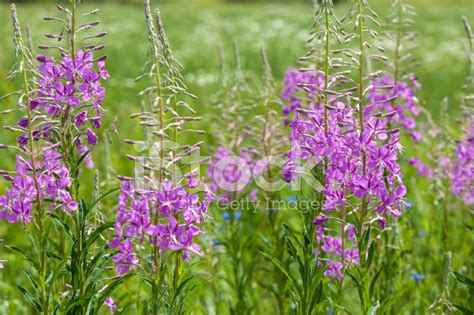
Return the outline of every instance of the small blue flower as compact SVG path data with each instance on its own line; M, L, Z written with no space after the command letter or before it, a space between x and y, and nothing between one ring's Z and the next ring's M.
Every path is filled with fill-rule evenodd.
M297 196L293 195L290 195L288 198L288 202L297 202Z
M227 212L223 214L222 217L225 221L228 221L230 218L229 212L228 214Z
M234 219L238 220L239 219L240 219L242 215L241 211L238 211L234 213Z
M214 239L212 242L213 247L214 246L218 246L222 244L221 243L218 239Z
M414 272L411 274L411 278L416 281L420 281L425 279L425 275L421 273L418 273Z

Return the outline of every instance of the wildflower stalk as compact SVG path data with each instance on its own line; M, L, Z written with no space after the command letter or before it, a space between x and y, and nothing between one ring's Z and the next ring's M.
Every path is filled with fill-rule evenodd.
M403 0L396 0L397 18L396 44L395 48L394 67L394 82L395 86L397 84L399 80L400 64L400 55L402 47L401 46L402 35L403 19Z
M364 33L363 20L363 0L358 0L357 5L357 21L359 44L359 79L358 86L359 96L358 103L359 121L360 133L361 139L364 132L364 119L363 115L364 101L364 81L365 53ZM361 237L362 235L364 222L367 210L367 200L365 196L364 196L361 203L361 212L359 224L359 230ZM362 153L362 170L364 177L366 174L366 153L364 150Z
M331 0L324 0L325 32L325 60L324 91L324 128L325 134L327 137L328 129L328 102L329 104L328 95L328 84L329 80L330 62L330 18L329 14L330 14L329 6L332 5Z
M241 130L242 111L241 108L243 106L242 97L242 89L246 89L243 85L243 79L244 81L242 70L241 59L238 45L235 40L233 43L234 60L235 70L233 80L233 86L231 89L231 97L233 104L231 104L235 111L235 131L233 143L231 150L236 150L240 141L239 141Z
M176 168L185 163L195 162L181 159L192 159L192 153L198 150L201 142L191 145L179 145L175 142L170 149L164 140L177 140L183 124L187 121L199 120L199 117L185 116L178 109L182 106L194 114L194 110L185 102L178 99L178 95L193 96L186 89L179 71L180 64L174 58L165 33L159 9L152 14L149 0L145 0L144 7L150 49L147 62L142 73L137 80L147 76L150 80L149 86L138 94L149 101L150 111L142 107L142 111L131 116L139 118L142 126L152 129L149 133L145 129L145 139L151 140L150 135L156 136L158 141L147 147L150 158L129 155L128 158L138 163L146 173L134 178L120 177L122 186L117 216L116 234L110 246L119 248L114 259L118 274L123 276L129 272L131 268L139 266L140 259L145 256L135 254L134 240L143 245L145 239L149 240L150 259L146 259L146 265L140 269L147 284L151 285L150 298L143 312L154 314L182 312L185 294L190 278L183 280L181 270L181 259L186 260L191 253L199 253L199 247L195 242L194 236L202 232L197 225L202 223L211 197L204 182L186 176L180 177ZM196 193L186 191L200 185L204 188L203 199ZM139 220L141 224L136 234L130 234L127 227L130 223L134 227ZM149 144L143 141L126 140L126 144ZM136 187L133 179L142 181L144 187ZM202 134L200 130L187 129L184 131ZM160 150L156 158L152 149ZM187 186L181 183L183 179L187 179ZM179 197L181 201L177 202L173 199ZM169 256L165 256L168 251L173 252ZM137 212L137 205L143 209Z
M47 248L47 241L45 233L45 218L40 196L40 192L37 173L35 155L34 140L32 126L32 113L28 73L31 69L31 62L28 57L29 52L23 42L21 28L17 14L16 7L13 3L11 9L14 31L14 38L20 65L23 89L23 96L26 100L25 105L28 123L27 129L28 137L28 148L32 174L36 196L36 210L34 214L34 221L35 233L39 246L39 268L38 272L40 281L40 299L42 310L44 314L49 314L49 299L47 295L47 288L46 284L47 278L47 258L46 254Z
M11 11L15 35L14 36L17 47L17 55L19 59L23 83L23 96L26 100L25 104L28 122L28 148L35 191L36 191L36 210L34 216L34 224L40 251L39 256L39 270L38 270L40 282L41 306L44 314L49 314L49 300L47 296L46 280L47 278L47 262L46 253L47 241L44 228L45 220L43 209L41 202L36 165L34 142L32 124L31 101L30 97L31 93L29 86L28 73L31 63L27 56L29 50L24 46L22 36L20 24L16 10L16 6L12 3Z
M163 51L163 57L169 70L169 83L174 89L177 84L175 69L174 70L176 60L175 60L168 41L162 21L161 16L159 9L155 9L155 15L157 28L159 40L161 43ZM172 93L171 97L172 101L172 107L175 114L178 110L178 101L176 93ZM175 145L178 140L178 128L172 128L172 139ZM172 180L174 184L177 184L177 178L176 167L173 167L172 172ZM177 151L174 144L171 150L172 157L175 158ZM162 90L160 93L162 94ZM175 118L176 120L179 118Z
M164 131L165 126L164 117L163 94L160 69L161 67L160 54L159 50L160 46L154 25L149 0L145 1L145 12L148 31L153 57L154 76L156 89L156 96L154 100L158 109L158 119L160 131ZM158 242L158 236L153 236L153 255L152 278L152 311L154 315L159 314L159 289L161 285L160 272L160 250ZM164 175L163 171L164 165L165 151L164 147L165 143L164 134L160 134L159 162L158 177L158 189L160 189L164 179ZM160 217L159 211L156 211L153 221L156 226L158 224Z

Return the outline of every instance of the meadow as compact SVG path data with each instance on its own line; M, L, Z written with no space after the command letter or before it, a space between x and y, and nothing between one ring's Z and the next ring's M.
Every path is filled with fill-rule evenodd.
M181 309L171 307L160 314L290 314L471 314L474 308L473 267L473 209L450 191L446 178L431 179L421 176L409 162L409 157L417 155L434 169L441 168L433 157L453 151L464 131L460 127L470 114L461 110L462 88L470 69L469 46L461 16L474 23L474 6L471 0L446 1L411 0L416 12L411 30L417 33L413 55L419 66L411 69L421 86L416 94L419 103L430 115L420 115L416 122L430 132L430 119L444 131L416 145L407 135L400 138L404 148L399 157L407 192L404 213L385 233L371 234L377 244L370 250L374 255L372 266L366 265L368 278L359 278L354 270L342 280L325 279L319 305L303 311L294 296L297 291L285 276L298 273L298 259L288 244L301 242L296 255L308 260L307 267L317 273L317 264L308 256L307 239L317 237L306 230L314 218L287 211L267 225L264 211L235 214L212 204L199 241L203 254L177 266L184 273L177 277L183 282L187 275L196 275L191 281L183 283L183 297L177 293L176 283L166 286L182 304ZM227 118L219 105L221 94L233 86L223 87L219 56L224 52L226 70L233 79L234 64L233 45L238 43L244 84L251 88L243 93L255 106L241 115L242 123L251 127L259 124L254 118L264 111L259 95L265 76L259 49L265 47L275 82L274 98L280 99L287 71L299 66L298 59L306 54L314 13L310 3L243 3L212 0L192 1L152 1L152 7L159 7L172 50L183 67L182 76L188 90L198 98L184 97L202 119L192 124L193 128L206 130L205 136L184 136L187 143L203 137L201 154L213 156L217 147L225 145L222 134L230 133L222 124ZM94 149L95 171L85 169L78 190L91 203L99 185L102 192L119 186L118 175L132 175L135 166L126 155L137 153L124 143L124 139L138 139L148 134L130 115L140 111L143 106L137 94L147 85L135 81L147 59L148 37L142 4L134 2L124 4L112 1L97 3L86 1L78 7L82 13L99 7L100 13L93 18L100 21L99 29L108 33L100 41L106 46L100 53L107 55L106 68L110 77L103 84L107 90L103 107L108 111L103 120L102 143ZM39 314L16 286L20 283L28 283L23 270L29 268L25 259L14 250L8 250L5 246L26 247L29 241L22 224L10 224L0 219L0 261L5 265L0 271L0 314ZM150 295L147 281L138 276L126 279L110 294L118 305L117 314L148 314ZM15 58L9 6L0 2L0 95L8 94L21 86L21 80L5 80ZM44 33L59 33L61 28L42 19L56 10L53 3L22 3L16 7L24 30L28 26L34 46L45 43ZM117 210L116 195L101 201L98 217L105 222L113 221ZM369 3L384 23L390 10L390 0L374 0ZM284 191L279 197L285 200L317 199L313 193ZM13 169L16 152L3 150L0 169ZM117 276L110 260L97 286ZM70 309L59 309L58 314L94 314L91 310L78 310L72 301ZM351 1L341 1L335 5L335 14L342 17L349 9ZM111 239L108 225L93 251L98 251ZM0 143L13 143L16 139L3 128L0 132ZM19 116L2 115L2 126L14 125ZM16 99L1 100L0 111L15 107ZM59 284L50 289L59 295L69 290ZM0 194L4 194L10 183L0 180ZM312 281L294 276L304 289ZM370 292L370 297L360 309L361 297ZM262 252L279 258L281 265L265 256ZM34 47L34 56L45 52ZM107 309L99 306L98 313L105 314ZM54 235L61 235L58 229L50 228ZM282 104L277 102L276 111L280 114ZM383 35L385 26L375 27ZM286 236L287 227L294 232ZM289 127L281 126L288 135ZM98 175L101 184L94 182ZM369 283L375 277L373 288ZM361 295L361 286L367 291ZM278 225L277 232L270 228ZM357 235L358 239L370 234Z

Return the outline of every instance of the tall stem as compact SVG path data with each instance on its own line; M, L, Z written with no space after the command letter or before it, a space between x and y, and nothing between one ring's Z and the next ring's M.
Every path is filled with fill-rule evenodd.
M76 45L76 28L75 24L76 20L76 0L71 0L71 15L69 25L70 39L69 37L70 43L70 55L74 68L75 68ZM62 122L62 128L67 127L67 123L69 119L70 105L69 107L69 103L66 107L65 113ZM63 148L66 150L66 156L69 156L68 152L69 145L67 145ZM73 73L72 80L72 84L74 84L74 79L75 73Z
M397 17L398 19L396 39L395 55L394 64L394 81L396 85L399 80L399 75L400 67L399 63L401 47L402 25L403 25L402 16L403 11L402 2L404 0L398 0L397 3Z
M359 48L359 98L358 103L360 135L361 139L362 139L364 131L364 120L363 113L364 105L363 101L364 95L364 78L365 56L364 36L363 19L363 5L362 0L358 0L358 22ZM359 225L359 231L361 235L366 214L367 210L367 201L366 197L363 197L361 207L361 213ZM362 170L364 177L366 174L366 155L365 151L362 151Z
M328 0L324 0L325 22L326 31L325 38L325 64L324 87L324 130L326 137L328 132L328 95L329 73L329 61L330 55L329 57L330 45L330 24L329 9L329 5Z
M153 314L156 315L159 313L158 305L158 294L160 278L159 267L159 250L158 239L156 235L153 239L153 279L152 283L153 287L152 289L153 301L152 300L153 308ZM157 90L159 113L159 119L160 129L163 133L164 127L164 119L163 96L161 81L160 64L158 53L156 50L155 55L155 78L156 82ZM159 182L158 184L160 189L162 183L164 179L164 175L163 171L165 154L164 149L164 135L160 133L160 154L159 171L158 178ZM159 221L159 211L156 211L154 219L154 224L157 225Z
M34 217L34 222L37 229L39 238L40 256L39 272L40 276L41 298L42 309L44 314L49 314L49 303L47 295L46 281L47 275L46 248L45 221L43 208L41 205L41 201L37 176L36 161L35 162L34 140L32 126L32 118L30 92L28 85L27 71L24 65L23 68L23 82L24 92L26 99L27 116L28 122L29 153L31 162L32 174L36 195L36 211ZM23 54L21 63L25 64L25 59Z
M27 128L28 136L28 150L34 186L36 193L36 210L34 214L34 221L35 233L38 239L40 251L39 267L40 295L42 310L44 314L49 314L49 299L47 295L46 281L47 277L47 261L46 250L47 242L45 232L45 221L43 208L41 202L35 156L34 139L32 126L33 122L31 106L30 88L28 82L27 56L27 50L23 43L20 25L17 14L15 5L11 5L11 10L14 27L18 35L18 44L19 54L23 84L23 93L26 100L26 108L28 124Z

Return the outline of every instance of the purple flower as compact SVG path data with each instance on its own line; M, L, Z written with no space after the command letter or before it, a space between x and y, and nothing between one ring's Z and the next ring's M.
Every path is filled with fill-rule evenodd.
M144 189L135 189L131 180L124 178L121 182L121 193L118 200L119 205L116 220L116 236L110 245L119 248L119 252L114 258L114 262L117 267L117 273L122 275L128 272L131 267L138 265L138 260L132 248L134 242L142 243L149 239L151 245L158 245L161 251L169 250L182 252L184 261L188 258L190 253L200 254L200 248L196 243L196 237L202 233L198 225L202 223L208 207L213 198L213 194L204 186L204 195L201 199L197 194L190 193L182 186L175 186L169 180L163 183L161 189L148 188ZM153 224L154 217L158 217L158 224Z
M342 262L338 261L339 262L328 262L328 267L326 271L325 270L324 275L330 277L334 280L336 279L341 280L345 277L343 276L342 272L343 266Z
M23 128L27 128L28 126L28 118L24 117L23 117L18 121L17 125Z
M324 244L321 248L324 251L330 254L335 255L341 255L342 253L342 239L340 238L335 238L331 236L328 236Z
M239 156L234 156L231 151L223 147L219 147L214 154L207 172L208 178L212 178L211 189L214 193L218 193L224 197L228 197L229 192L244 192L245 186L249 183L253 170L253 174L259 174L267 168L260 165L257 168L254 161L255 159L255 152L249 150L244 148L239 151ZM256 198L257 191L252 191L249 194L249 199Z
M98 138L93 131L89 128L88 130L87 128L87 143L90 145L95 145L97 143L98 139Z
M41 76L35 98L31 101L31 106L38 107L53 118L58 118L67 113L74 118L74 124L77 129L77 134L85 134L88 145L95 145L97 142L97 137L90 129L86 130L84 124L89 120L93 128L97 129L101 127L101 119L105 111L102 106L105 94L105 90L101 84L101 80L108 79L108 74L105 68L104 58L94 59L92 52L84 52L80 50L76 54L74 62L69 56L63 56L61 60L56 61L54 57L44 56L38 56L37 60L41 62L39 69ZM89 151L84 149L82 145L76 145L79 154ZM23 144L25 139L19 139ZM88 165L92 164L89 160Z
M462 196L464 203L468 205L474 205L474 119L471 118L468 124L468 127L466 132L458 143L456 149L455 153L453 173L451 176L451 190L453 194ZM446 169L446 165L451 161L449 159L441 163Z
M368 91L367 98L368 105L365 107L364 116L370 116L376 113L394 113L389 117L389 122L392 127L400 127L408 131L410 135L415 142L419 142L421 138L421 134L413 129L416 127L415 117L419 115L421 111L417 106L418 100L415 95L419 88L419 85L414 75L410 75L407 82L401 81L395 82L394 78L386 74L381 78L372 80L372 84Z
M108 296L104 302L104 305L108 308L110 312L114 312L117 308L117 306L113 299L109 295L109 298Z
M394 114L384 115L378 114L400 109L400 102L395 104L391 101L393 95L401 95L405 100L404 106L409 108L411 112L417 113L413 93L405 84L396 85L392 95L379 95L378 91L390 81L388 77L382 82L375 82L367 101L369 103L362 118L364 129L360 128L360 117L356 109L336 99L330 99L326 120L323 106L320 102L321 86L325 77L320 73L309 74L305 77L298 73L290 72L285 79L286 88L282 96L283 100L288 100L294 111L294 118L290 123L291 132L290 136L291 148L287 155L287 161L283 168L283 175L288 180L293 180L299 176L298 172L319 167L323 174L321 193L324 197L322 209L325 213L315 218L314 223L318 229L317 240L321 245L320 250L331 257L327 274L334 278L341 278L343 266L336 262L342 255L342 241L340 237L331 236L325 226L327 217L333 215L338 219L340 212L359 213L363 202L368 210L365 219L371 223L378 217L397 219L401 214L401 203L406 193L398 160L398 154L401 149L398 133L389 129L389 125L395 124ZM355 246L356 228L352 225L343 222L349 242L345 242L344 256L349 256L343 262L355 264L359 261L357 250L350 249L351 243ZM413 126L414 118L403 116L401 112L397 112L407 128Z
M432 173L431 171L420 159L415 157L412 157L408 159L408 163L416 168L417 171L419 176L428 177L429 179L432 175Z
M83 111L76 115L75 119L75 123L76 127L80 127L85 124L85 123L87 120L87 111Z
M6 219L11 223L21 222L26 226L31 221L33 208L39 198L43 204L47 204L51 203L51 209L55 209L58 205L63 211L68 212L76 210L78 206L68 191L71 186L70 174L68 170L63 164L62 157L57 150L49 149L44 149L41 158L35 161L37 185L35 185L31 162L18 155L16 159L16 168L17 176L13 177L11 181L12 188L7 189L5 196L0 196L0 219Z
M313 224L318 226L322 226L326 224L328 220L328 217L326 215L322 214L320 215L313 220Z

